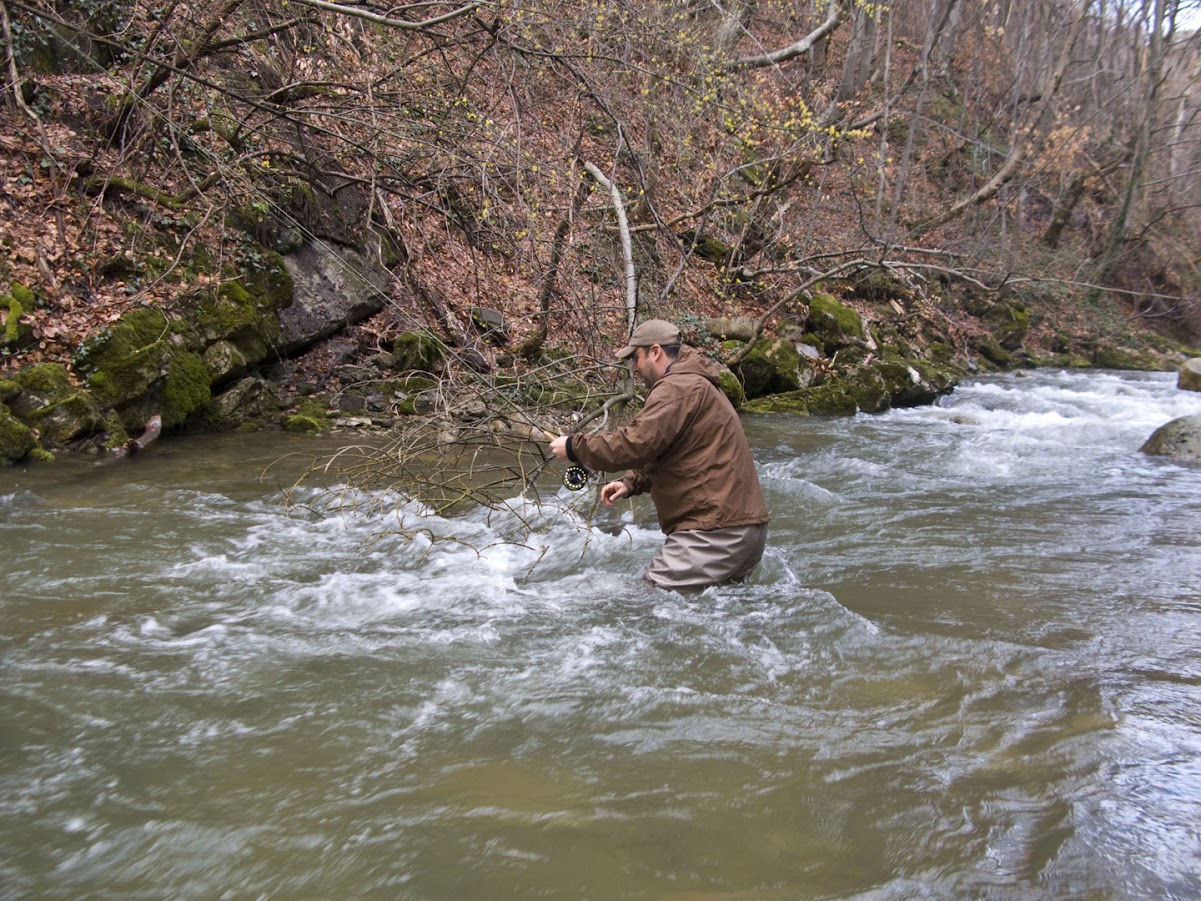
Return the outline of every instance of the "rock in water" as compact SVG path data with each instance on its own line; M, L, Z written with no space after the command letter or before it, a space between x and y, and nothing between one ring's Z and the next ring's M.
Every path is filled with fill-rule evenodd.
M1182 390L1201 391L1201 358L1194 358L1185 361L1181 366L1178 373L1178 388Z
M1201 415L1190 415L1173 420L1157 429L1139 450L1149 455L1166 456L1179 460L1201 463Z

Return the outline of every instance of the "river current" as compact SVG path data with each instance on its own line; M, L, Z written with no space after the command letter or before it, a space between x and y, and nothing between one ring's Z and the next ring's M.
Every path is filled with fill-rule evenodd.
M642 497L588 524L564 503L529 513L534 532L522 547L508 542L497 518L468 513L432 523L442 542L392 535L378 518L283 504L290 453L319 454L332 442L276 435L163 438L138 458L0 470L0 890L3 898L808 899L1201 899L1201 470L1137 452L1155 427L1201 409L1201 394L1177 391L1173 374L1041 372L971 381L932 407L844 419L744 417L773 517L767 557L751 582L685 597L652 589L637 578L662 539Z

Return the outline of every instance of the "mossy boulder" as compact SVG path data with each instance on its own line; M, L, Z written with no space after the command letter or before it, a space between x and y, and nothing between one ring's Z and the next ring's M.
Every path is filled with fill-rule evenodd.
M742 410L749 413L788 413L819 416L850 416L859 413L859 406L849 391L841 384L829 384L756 398L743 405Z
M270 383L260 377L248 376L235 382L211 400L205 413L205 421L215 430L228 431L243 427L249 423L266 423L275 419L278 415L281 405Z
M74 369L85 381L90 391L102 407L118 407L144 394L164 374L173 346L172 338L176 327L161 310L143 308L124 314L112 327L86 340L76 353L73 362Z
M236 278L224 282L219 288L196 295L187 314L206 348L222 341L232 347L247 365L254 365L275 355L280 346L282 331L278 313L292 302L293 289L290 275L282 260L275 255L268 255L266 267L240 272ZM231 380L245 374L246 369L233 366L223 380Z
M283 417L281 424L284 430L289 432L318 434L327 431L333 426L329 416L330 412L327 407L314 400L303 402L295 411Z
M753 398L768 394L797 390L801 387L801 356L792 343L781 338L763 338L742 359L730 367L741 383L746 398ZM746 346L738 341L726 341L721 344L722 352L729 358Z
M826 352L831 354L844 347L861 344L866 336L864 324L858 313L850 307L841 303L830 294L815 294L809 304L808 329L817 335Z
M987 308L982 317L989 324L999 345L1007 351L1015 351L1019 349L1030 329L1031 317L1030 310L1019 304L1007 301L1003 301Z
M208 346L203 354L206 365L213 377L214 385L223 385L242 377L249 371L250 364L243 352L234 344L229 341L221 339Z
M115 409L124 428L137 434L152 415L161 415L164 429L178 425L206 406L211 395L211 376L199 352L200 342L194 331L184 322L169 318L158 309L144 308L126 314L111 328L91 338L77 351L74 361L75 371L82 377L100 407Z
M1177 385L1178 389L1201 392L1201 358L1187 360L1179 367Z
M1141 452L1149 455L1169 457L1173 459L1194 463L1201 463L1201 416L1194 415L1177 418L1158 428L1140 448Z
M0 378L0 403L8 403L9 400L14 397L22 390L20 385L14 380L7 378Z
M437 373L443 368L445 361L445 348L443 343L427 330L404 332L393 342L393 367L399 371Z
M1104 369L1139 371L1155 371L1160 369L1158 362L1148 357L1115 347L1109 346L1101 346L1096 349L1092 362L1096 367Z
M162 384L162 404L158 406L165 427L181 424L192 414L205 408L211 399L211 377L202 356L191 351L182 351L173 355L168 365L166 377Z
M891 393L889 387L879 369L873 366L857 367L842 379L841 383L845 390L854 400L859 411L866 413L881 413L887 411L892 405Z
M958 381L957 370L927 361L917 360L891 360L874 363L871 369L879 375L890 400L890 406L903 408L927 405L934 402L939 396L951 390Z
M975 343L975 347L981 358L993 369L1008 369L1013 365L1012 355L994 338L989 337L978 339Z
M18 373L12 380L19 390L7 400L12 413L38 432L45 443L61 445L104 429L104 419L99 406L89 393L73 385L66 370L61 364L41 363L27 368Z
M719 366L719 385L735 409L739 409L747 399L742 383L730 369L724 366Z
M32 430L13 415L11 410L5 404L0 404L0 464L11 464L24 459L37 446L37 440Z

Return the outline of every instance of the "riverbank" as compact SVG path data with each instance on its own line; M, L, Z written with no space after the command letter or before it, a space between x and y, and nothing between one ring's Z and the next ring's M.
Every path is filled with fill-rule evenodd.
M281 257L258 276L203 292L172 317L151 309L131 310L84 344L69 365L41 362L0 377L0 461L48 461L60 453L110 454L130 446L156 416L164 433L277 429L306 432L331 430L388 431L417 425L450 441L467 434L505 434L523 440L609 404L638 404L626 368L573 352L566 334L528 359L514 352L522 337L501 314L482 315L470 359L430 330L397 331L386 308L351 325L304 318L310 336L304 343L288 335L293 306L329 303L326 297L298 297L304 281L294 261ZM722 363L723 387L736 407L748 413L850 415L930 404L972 375L1018 368L1172 370L1200 352L1149 332L1125 333L1119 342L1067 336L1054 319L1008 300L988 302L966 313L961 297L916 298L898 289L882 302L815 292L771 317L675 315L687 340ZM283 359L278 350L290 340L297 351ZM623 340L619 332L607 341L609 351Z

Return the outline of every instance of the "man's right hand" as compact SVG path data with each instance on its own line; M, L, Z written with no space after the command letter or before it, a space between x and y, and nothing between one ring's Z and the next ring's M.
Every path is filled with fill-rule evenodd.
M615 480L607 483L601 488L600 497L603 503L608 507L612 507L616 501L628 495L630 490L622 480Z

